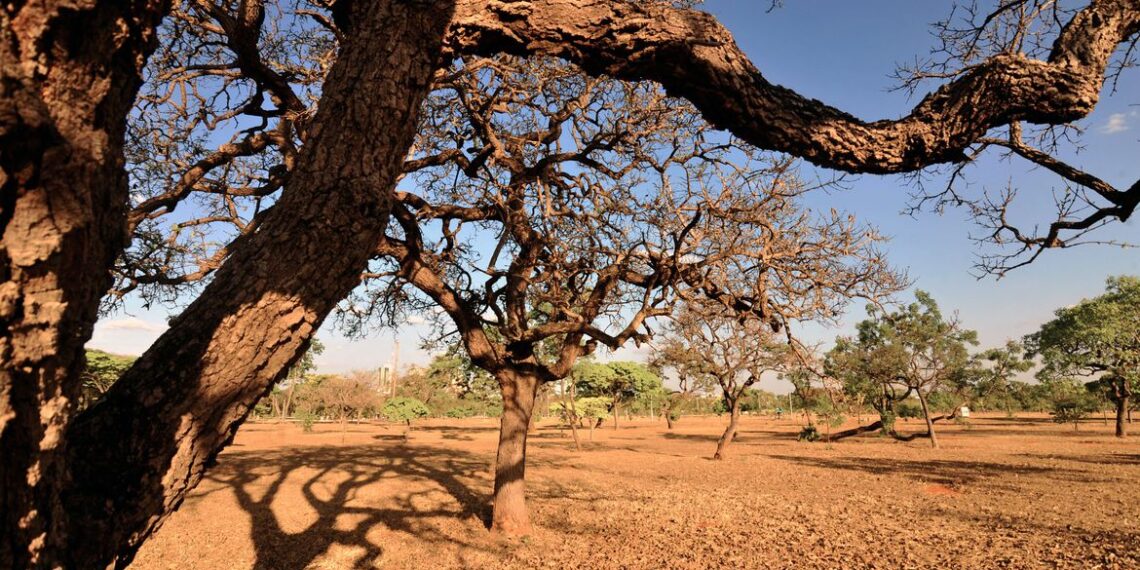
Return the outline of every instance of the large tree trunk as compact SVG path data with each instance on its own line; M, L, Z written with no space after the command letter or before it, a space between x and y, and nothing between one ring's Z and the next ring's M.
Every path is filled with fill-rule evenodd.
M67 547L65 510L60 501L60 488L67 478L65 429L80 396L84 343L90 338L100 299L110 284L109 268L126 241L127 182L122 147L126 119L140 84L140 71L155 44L155 28L169 7L161 0L98 2L90 0L25 2L17 0L0 8L0 538L0 567L58 566L64 564Z
M115 559L120 566L128 563L140 543L158 527L197 483L255 404L303 353L312 335L335 304L356 286L386 227L392 192L417 126L417 113L427 92L449 13L436 5L381 1L353 3L347 39L323 89L320 109L311 130L311 137L282 195L259 231L239 245L199 298L173 322L170 329L131 368L100 403L80 416L69 431L74 482L65 495L72 518L69 552L76 567L96 567Z
M916 393L922 407L925 421L927 428L927 434L930 439L932 448L939 448L939 444L934 427L934 422L931 416L928 404L924 395L920 390L915 390Z
M532 527L525 499L525 474L527 429L533 410L535 398L539 382L534 375L510 369L506 369L496 373L503 399L503 409L495 467L494 495L493 500L492 529L511 535L521 535L529 533Z
M727 455L727 449L734 439L737 431L740 414L740 406L738 400L732 400L730 408L730 420L728 425L718 441L716 451L713 458L717 460L724 459Z

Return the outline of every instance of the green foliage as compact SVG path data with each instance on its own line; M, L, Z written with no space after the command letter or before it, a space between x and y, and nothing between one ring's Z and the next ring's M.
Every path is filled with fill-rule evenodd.
M1087 402L1079 399L1070 399L1056 402L1052 411L1053 421L1060 424L1069 423L1073 423L1074 429L1078 429L1079 422L1088 416L1090 412Z
M136 357L117 355L89 348L86 352L86 364L82 376L83 381L82 390L81 408L88 406L104 394L135 361Z
M908 419L923 418L923 412L920 404L916 403L904 402L895 406L895 417Z
M447 410L444 414L445 417L459 419L473 417L479 414L474 408L467 406L458 406Z
M797 436L797 441L811 442L815 442L820 440L822 436L816 426L812 425L804 426Z
M431 413L426 405L418 399L407 397L397 396L386 401L381 409L381 414L390 421L397 422L404 422L410 426L412 420L426 417Z
M873 407L883 416L892 410L900 401L916 392L934 397L934 407L953 408L964 400L980 376L977 361L970 358L968 346L977 345L977 336L974 331L961 328L956 320L944 317L934 299L925 291L916 291L916 301L894 312L887 312L876 306L867 307L870 318L857 324L857 336L837 338L836 346L826 355L824 368L827 374L840 380L846 394ZM911 417L912 409L897 410L897 417Z
M589 420L598 420L607 418L609 415L609 398L602 396L596 396L594 397L583 397L575 400L575 408L579 417Z
M1108 372L1134 379L1140 367L1140 336L1136 333L1140 320L1140 277L1121 277L1108 278L1106 293L1092 299L1083 300L1074 306L1057 309L1054 319L1044 324L1039 331L1026 337L1027 348L1033 354L1041 356L1043 367L1040 375L1044 378L1079 376Z
M326 348L322 342L315 336L311 338L309 346L302 356L287 373L287 381L292 382L305 379L315 371L315 356L322 354Z
M1095 378L1092 390L1113 402L1131 396L1140 386L1140 336L1137 332L1140 321L1140 278L1128 276L1110 277L1106 283L1106 292L1098 297L1083 300L1075 305L1056 310L1054 319L1042 325L1039 331L1027 336L1025 340L1028 351L1041 357L1042 367L1038 374L1043 383L1049 380L1074 377Z
M600 397L609 398L608 406L611 411L637 399L647 400L651 403L643 408L657 410L656 398L664 398L666 393L660 377L643 364L623 361L604 363L585 361L575 366L573 374L578 393L588 397Z
M304 409L298 411L295 415L297 420L300 424L304 432L312 432L318 417L316 413L308 409Z

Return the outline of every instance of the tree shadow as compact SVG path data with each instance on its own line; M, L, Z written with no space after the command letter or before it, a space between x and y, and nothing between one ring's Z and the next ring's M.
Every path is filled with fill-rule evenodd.
M900 475L920 482L941 484L952 488L959 485L970 485L984 482L989 487L1013 489L1018 487L1003 482L1011 475L1026 476L1085 483L1092 481L1091 474L1085 471L1053 467L1008 464L977 461L943 460L911 460L852 457L836 457L832 458L777 455L768 455L772 458L808 466L834 470L857 471L875 475Z
M399 445L386 446L315 447L227 454L207 478L231 488L239 505L249 516L256 559L254 567L261 569L305 568L335 544L350 546L360 552L349 567L371 566L383 554L383 546L368 535L378 526L416 536L418 540L437 543L450 542L473 548L487 548L478 544L464 542L443 532L428 519L443 517L459 519L476 518L486 527L490 512L487 496L472 489L471 484L484 482L488 462L485 457L460 451ZM297 533L286 530L273 509L274 501L286 487L291 490L299 484L305 507L316 513L316 520ZM386 506L365 504L357 494L367 486L381 484L384 479L427 482L418 489L383 499ZM453 501L431 496L445 492ZM301 472L301 482L290 476ZM423 503L437 506L423 508Z
M1133 466L1140 466L1140 454L1120 453L1110 453L1082 455L1046 454L1038 453L1022 453L1021 456L1036 459L1051 459L1077 462L1095 465L1110 465Z

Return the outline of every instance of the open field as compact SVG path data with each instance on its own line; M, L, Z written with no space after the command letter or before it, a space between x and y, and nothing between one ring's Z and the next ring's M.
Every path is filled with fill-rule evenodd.
M265 423L245 425L209 476L139 554L133 569L319 568L925 568L1140 568L1140 440L1118 441L1101 421L1087 421L1079 430L1050 423L1046 416L972 418L970 427L941 425L942 450L932 450L925 439L904 443L869 436L830 445L795 442L800 420L745 417L731 457L721 463L710 460L723 418L684 418L672 432L661 422L641 421L597 430L587 451L576 453L568 434L545 422L530 438L527 480L535 535L510 540L486 531L497 420L422 421L405 444L400 427L383 425L319 425L311 435L292 425ZM919 431L922 422L911 420L902 431Z

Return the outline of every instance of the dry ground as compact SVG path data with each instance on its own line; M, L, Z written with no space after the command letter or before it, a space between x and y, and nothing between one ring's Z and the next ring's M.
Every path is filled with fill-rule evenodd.
M139 554L133 569L335 568L1140 568L1140 439L1120 442L1100 420L1087 422L1078 432L1042 417L1006 417L973 418L970 427L943 425L943 450L931 450L926 440L902 443L871 436L830 445L797 443L798 419L745 418L734 455L721 463L709 460L724 419L684 418L672 432L661 423L645 421L597 430L586 451L576 454L567 434L546 423L531 437L528 485L535 535L512 540L485 531L497 421L491 420L424 421L405 444L400 427L381 425L321 425L310 435L291 425L259 423L245 426L210 475ZM904 430L921 429L913 419Z

